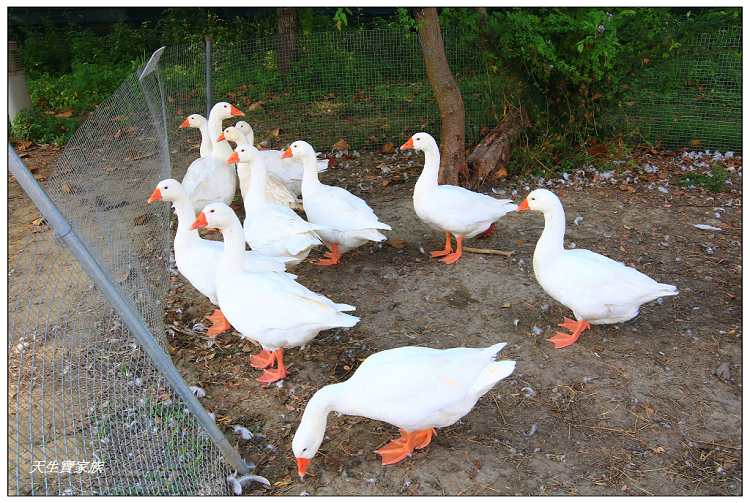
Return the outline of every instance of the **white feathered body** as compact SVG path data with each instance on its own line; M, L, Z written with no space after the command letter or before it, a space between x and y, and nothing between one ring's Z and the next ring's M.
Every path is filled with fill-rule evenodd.
M309 188L303 184L303 202L309 222L327 227L317 232L325 242L338 244L341 253L354 249L369 241L378 242L388 239L379 230L391 230L390 226L379 221L377 216L364 200L342 188L318 183Z
M322 244L317 234L322 227L308 222L303 219L287 206L271 203L266 203L252 208L245 204L246 216L243 227L245 239L251 248L262 255L285 258L289 266L297 265L305 259L312 248Z
M264 349L271 351L281 348L290 348L304 345L310 341L322 330L341 327L352 327L358 323L359 318L347 314L343 311L353 311L355 307L344 304L336 304L324 296L311 291L287 276L276 273L258 273L227 271L220 267L217 277L217 292L219 304L224 315L231 324L243 337L260 343Z
M544 290L557 301L571 309L577 319L587 321L592 324L610 324L624 322L637 316L641 305L661 297L678 295L677 288L672 285L660 283L633 268L599 254L583 249L563 250L557 258L538 260L535 252L534 265L535 277Z
M201 157L193 161L183 177L182 184L192 203L194 209L197 213L202 210L204 206L213 202L222 202L229 205L233 200L237 185L237 180L234 167L226 164L212 154L207 157Z
M490 225L509 212L516 210L517 206L509 200L497 199L484 194L473 192L461 187L448 185L437 185L423 190L416 188L413 197L414 208L418 217L431 228L440 232L449 232L454 235L471 238L487 230Z
M336 398L333 409L342 414L362 416L386 422L408 431L450 426L470 412L480 398L498 382L511 374L516 366L514 361L496 361L496 355L506 344L500 343L486 348L469 348L435 349L423 347L404 347L386 350L369 356L346 382L337 385Z

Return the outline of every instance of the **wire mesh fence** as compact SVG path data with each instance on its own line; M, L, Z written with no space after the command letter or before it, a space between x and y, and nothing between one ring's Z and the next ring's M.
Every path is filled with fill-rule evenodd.
M181 178L190 162L198 156L199 133L177 129L178 124L190 113L206 113L207 103L225 100L240 106L256 133L256 142L276 147L302 137L324 151L342 137L354 148L381 148L386 142L397 144L415 130L438 131L439 115L426 80L417 35L397 28L366 31L301 35L292 49L279 38L212 46L167 47L146 77L140 80L142 67L90 116L66 146L45 186L48 194L111 278L132 302L161 347L168 349L163 305L172 281L170 214L166 205L145 206L145 200L158 180L169 177ZM8 474L11 494L225 494L228 466L220 451L181 398L69 252L46 233L29 233L13 252L9 267L9 405ZM681 49L682 56L652 67L641 76L648 92L635 96L626 113L644 135L669 145L741 150L741 34L717 32ZM458 34L445 31L446 52L467 106L467 140L477 141L481 127L495 124L503 101L475 61L475 49L461 44ZM665 92L661 82L684 82Z
M672 54L660 60L643 62L644 67L633 83L634 91L625 104L625 112L631 128L638 129L644 138L671 148L691 147L697 149L742 151L742 30L723 30L712 33L698 34L682 46L675 46Z
M217 448L167 380L69 252L49 232L28 234L15 251L9 264L9 410L8 467L9 493L24 495L75 494L138 495L189 494L225 494L228 468ZM132 303L160 345L167 349L162 307L170 284L170 217L167 208L148 208L144 203L156 181L170 175L170 159L165 156L164 123L151 104L161 101L159 71L140 81L136 74L124 81L118 90L89 117L65 148L46 184L46 192L94 257Z

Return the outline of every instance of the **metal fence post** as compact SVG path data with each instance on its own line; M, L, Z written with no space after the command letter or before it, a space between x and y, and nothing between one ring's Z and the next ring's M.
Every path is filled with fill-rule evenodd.
M206 119L209 116L212 105L212 39L210 36L206 36L205 41L205 53L206 65L205 70L206 92Z
M250 469L236 449L232 447L209 414L194 395L169 357L152 335L130 299L125 296L109 275L94 257L54 203L23 163L13 148L8 145L9 170L55 232L55 236L61 243L65 244L87 274L113 307L154 364L185 403L188 409L196 418L211 439L222 452L229 464L240 473L245 474L249 473Z

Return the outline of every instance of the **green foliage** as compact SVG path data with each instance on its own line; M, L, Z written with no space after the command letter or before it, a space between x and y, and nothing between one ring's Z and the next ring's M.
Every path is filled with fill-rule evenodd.
M16 117L11 124L10 133L10 138L12 142L23 141L31 141L41 144L47 144L64 145L74 132L78 122L76 119L71 118L57 117L53 115L41 112L35 109L21 111Z
M707 173L688 173L682 176L679 182L681 186L687 187L698 186L703 187L713 192L720 192L724 187L725 182L728 177L728 172L724 167L717 163L712 163L711 172Z

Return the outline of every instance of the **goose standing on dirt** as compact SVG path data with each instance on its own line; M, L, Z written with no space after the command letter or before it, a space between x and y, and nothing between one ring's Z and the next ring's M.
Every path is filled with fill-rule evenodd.
M327 266L338 264L343 254L364 244L369 241L379 242L387 239L379 230L391 230L390 226L379 221L377 216L365 201L342 188L323 184L319 181L315 151L309 143L302 141L296 141L283 152L282 157L302 160L304 167L302 186L303 203L308 220L312 223L326 226L326 230L319 230L319 234L330 251L325 254L325 258L318 261L316 265Z
M284 181L285 185L297 196L301 196L301 184L304 170L302 161L294 159L281 157L282 152L278 150L264 149L259 149L260 153L264 157L269 174L273 175ZM245 143L255 146L255 141L254 132L251 126L245 121L239 121L234 125L248 139ZM327 170L328 166L328 160L324 159L315 161L319 172L323 172Z
M195 213L190 200L179 181L172 179L165 179L158 183L148 200L148 204L158 201L168 201L172 203L177 219L177 229L174 240L174 252L177 269L198 291L209 299L214 305L218 305L216 290L216 270L224 245L217 241L202 239L197 231L189 228L195 219ZM281 258L264 256L254 251L249 252L245 251L243 255L243 268L250 271L285 272L285 261ZM212 323L207 332L208 337L213 337L232 328L229 324L220 309L216 309L208 318Z
M245 239L252 249L264 255L281 257L287 260L291 267L304 261L312 248L322 244L322 242L316 233L325 227L307 222L287 206L279 203L268 198L267 175L264 158L256 148L250 145L239 144L227 162L237 163L240 179L251 176L248 172L252 170L252 185L243 201L245 210L244 233Z
M517 206L509 200L498 199L457 186L447 185L438 185L438 179L440 163L440 153L439 148L433 137L427 133L421 132L413 135L399 149L404 150L412 149L425 152L425 162L423 170L415 185L413 197L414 208L418 217L431 228L444 233L445 237L445 245L443 250L430 252L432 257L444 257L440 260L448 265L458 261L463 253L463 238L472 238L483 233L492 232L496 221L509 212L516 210ZM451 234L455 236L457 249L453 251L451 241Z
M223 233L224 249L218 264L216 279L217 297L222 313L242 337L258 342L262 347L262 352L250 358L250 364L257 369L266 369L257 381L267 384L286 378L287 374L283 359L283 349L307 345L320 331L333 328L353 327L360 319L343 312L356 310L353 306L335 303L324 296L313 292L286 276L275 273L249 272L242 267L242 257L245 247L245 241L241 224L233 210L223 203L214 203L206 206L193 223L192 228L217 228ZM278 367L270 369L275 361Z
M514 361L496 361L497 355L507 343L499 343L486 348L467 348L437 349L410 346L386 350L369 356L347 381L325 386L315 393L308 403L292 442L292 447L300 477L304 477L311 460L317 452L325 436L328 414L333 411L342 414L360 416L389 423L399 428L401 436L376 451L381 457L383 465L398 463L411 454L413 450L426 447L436 433L435 429L450 426L470 412L480 398L498 382L511 374L516 366Z
M210 155L194 160L188 168L182 180L182 186L189 196L195 211L199 211L207 204L214 202L223 202L230 205L235 195L237 184L237 176L233 167L227 165L224 161L231 153L231 148L227 141L219 142L214 141L221 133L221 125L222 121L234 116L240 116L245 115L235 107L225 102L220 102L212 107L206 126L209 140L212 144ZM202 146L206 137L201 128L203 138Z
M293 209L302 209L302 204L294 193L288 189L284 182L270 172L267 176L265 197L269 201L288 206ZM232 164L236 164L239 181L240 191L244 201L251 192L250 187L252 178L250 169L246 167L240 167L241 162L233 161ZM217 141L222 141L226 140L233 142L237 145L253 145L240 130L235 126L230 126L225 128L223 133L218 137Z
M641 305L661 297L677 295L678 291L675 286L658 282L633 268L599 254L583 249L564 250L565 216L563 207L558 197L547 189L536 189L530 193L518 207L518 211L534 210L544 213L545 226L536 246L533 257L534 274L538 282L551 297L572 310L576 321L566 318L560 326L569 330L569 334L558 332L549 339L557 349L573 345L584 330L590 328L590 324L613 324L627 321L637 316Z

